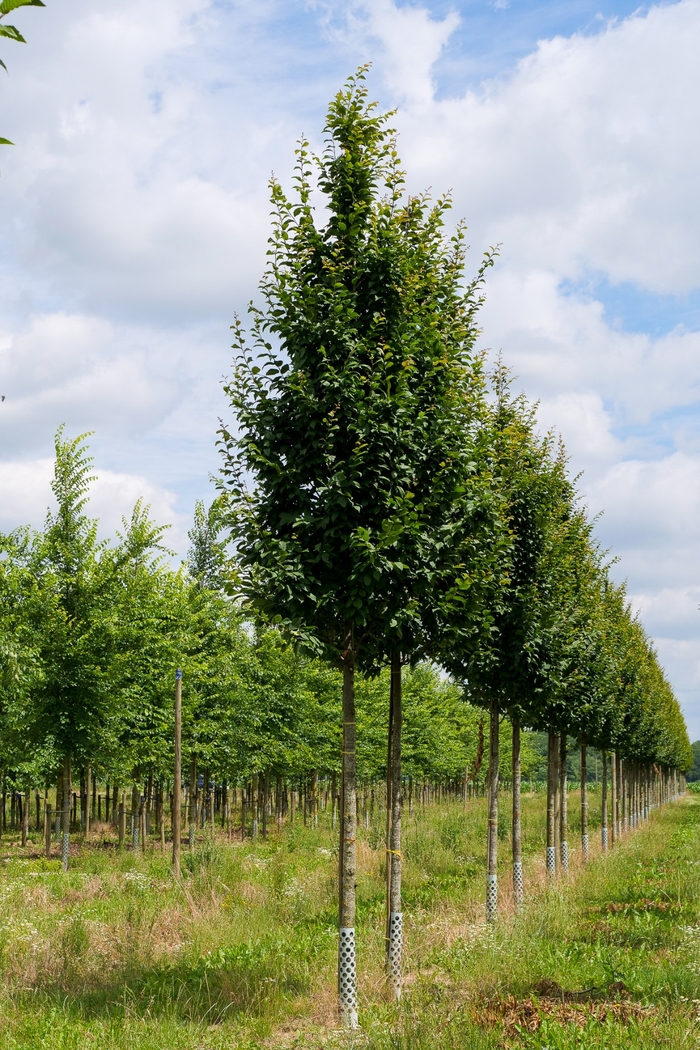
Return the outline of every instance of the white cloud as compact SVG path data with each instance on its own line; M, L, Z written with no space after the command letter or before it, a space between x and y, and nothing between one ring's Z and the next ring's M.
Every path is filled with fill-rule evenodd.
M410 107L412 112L417 108L426 109L432 103L435 89L432 68L449 38L461 21L457 12L451 12L441 20L432 18L426 9L414 6L397 7L391 0L371 0L357 4L357 10L364 15L363 28L368 35L380 40L383 50L381 69L384 79L396 98Z
M162 334L140 329L119 328L99 317L60 312L29 317L25 328L0 334L0 384L5 400L0 407L0 432L5 450L25 451L47 441L62 422L79 431L98 429L104 432L144 432L166 416L184 393L189 376L165 364L177 360L182 351L181 342L174 338L164 343Z
M700 244L696 235L700 218L700 205L695 188L700 160L700 123L697 118L700 78L696 47L700 31L700 2L684 0L680 3L660 6L612 25L595 35L545 41L509 75L463 97L443 100L415 111L408 107L401 116L402 148L414 184L453 185L459 212L468 215L478 244L503 242L508 264L574 277L587 269L607 274L613 282L629 281L659 292L680 292L697 286L700 269Z
M657 293L679 294L700 287L700 125L699 0L663 4L585 35L545 40L513 69L461 97L436 98L434 68L460 18L456 11L436 19L422 6L382 0L320 0L316 9L333 14L332 49L320 56L318 40L287 32L290 7L277 0L215 5L206 0L74 1L68 11L56 6L23 14L31 46L13 55L3 132L19 144L3 155L2 188L6 225L0 252L0 391L8 398L0 407L0 497L4 527L44 516L51 435L63 420L72 434L94 428L97 458L109 468L95 489L94 504L114 527L140 493L152 502L158 518L174 520L176 492L191 501L214 461L216 414L228 414L217 381L228 366L230 316L243 310L263 268L269 224L266 183L273 167L288 181L293 141L304 128L318 142L322 105L359 60L374 59L369 91L383 84L390 104L399 103L400 148L412 190L453 188L455 211L471 223L472 269L482 248L501 241L502 255L488 279L483 341L502 352L531 398L541 400L540 421L562 432L592 511L605 508L599 535L623 557L620 565L685 698L700 711L700 632L693 604L700 581L700 428L694 406L700 401L700 333L679 328L659 337L613 324L594 295L561 290L597 277Z
M123 531L122 518L129 519L137 500L150 507L150 516L160 524L175 526L166 533L166 543L186 544L186 527L174 508L174 495L143 477L96 468L85 513L100 520L100 537L115 537L117 531ZM35 529L42 528L48 510L56 507L51 487L53 472L53 460L48 458L41 459L0 463L0 531L8 532L20 525L28 525Z

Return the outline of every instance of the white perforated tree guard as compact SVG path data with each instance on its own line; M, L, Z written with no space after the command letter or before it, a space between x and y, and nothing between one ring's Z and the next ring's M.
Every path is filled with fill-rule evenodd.
M68 867L69 847L69 833L64 831L62 841L62 866L64 871L67 871Z
M346 927L340 928L338 977L339 985L339 997L341 1020L344 1026L348 1028L358 1028L358 1023L355 933L354 928Z
M487 922L495 922L497 916L498 904L498 889L497 880L498 878L496 874L487 874L486 897L486 914Z
M607 851L608 845L608 827L601 827L601 833L602 849Z
M388 959L389 979L391 986L391 990L395 999L401 998L402 952L402 912L390 912L390 929Z
M556 846L546 846L546 869L548 876L553 878L556 873Z
M524 901L524 889L523 868L521 860L513 862L513 881L514 899L516 906L522 905Z
M588 834L582 835L582 850L583 858L584 862L588 862L590 853L589 844L589 838Z
M562 870L564 874L568 873L569 861L568 842L565 840L561 842L560 855Z

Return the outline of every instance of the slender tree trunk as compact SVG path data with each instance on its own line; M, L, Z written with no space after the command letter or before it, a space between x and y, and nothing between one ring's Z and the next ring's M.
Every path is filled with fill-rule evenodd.
M556 731L550 728L548 732L547 791L547 832L546 855L546 870L549 878L554 878L556 874L556 795L558 776L557 762L558 754L558 741Z
M267 839L267 822L268 810L269 790L270 780L269 769L264 772L263 785L262 823L262 835L263 839Z
M582 854L583 862L587 863L589 859L588 815L587 778L587 747L585 735L582 734L580 742L580 775L581 779L580 792L581 816L581 834Z
M177 878L181 876L181 793L182 771L182 749L181 745L182 729L182 671L178 668L176 672L175 690L174 767L173 793L172 800L172 841L173 845L172 860L173 875Z
M192 755L190 766L190 777L189 796L188 845L190 853L194 850L197 816L196 810L198 781L197 783L197 760L195 755Z
M559 781L560 803L560 855L561 869L564 874L568 874L568 794L567 771L567 734L562 732L560 742L560 771Z
M259 778L258 773L254 773L252 780L252 838L257 840L259 821Z
M610 775L611 811L610 815L611 843L614 845L617 840L617 785L616 754L613 750L610 756Z
M139 846L140 818L141 797L138 786L134 781L132 786L131 819L132 849L137 853Z
M63 809L63 772L62 770L57 779L56 796L55 836L57 845L61 846L61 825Z
M52 823L52 808L50 803L46 802L45 805L45 825L44 829L45 847L45 855L47 859L51 858Z
M340 1015L343 1025L348 1028L356 1028L358 1023L355 933L355 901L357 812L356 807L356 735L354 677L354 632L351 625L345 630L343 666L343 733L341 795L341 829L339 855L340 873L339 900L339 951L338 982Z
M402 985L402 908L401 895L402 861L401 847L402 795L402 677L400 652L393 651L391 661L391 685L393 714L392 725L391 766L391 831L388 864L390 875L389 913L390 919L387 962L390 994L393 1000L400 1000Z
M601 843L603 851L607 851L608 847L608 803L607 752L603 751L601 756L602 760L602 778L601 801Z
M390 949L390 923L391 913L390 894L391 872L391 825L392 759L394 702L394 687L393 675L390 679L390 686L387 737L387 748L385 790L386 801L385 818L385 956L387 967Z
M89 762L86 767L85 779L86 783L85 791L86 789L85 836L86 840L89 839L90 832L91 814L92 782L92 772L91 765Z
M139 801L139 816L140 838L141 850L145 855L147 843L147 826L146 822L147 812L147 803L146 799L140 800Z
M69 755L64 757L63 772L62 796L63 810L63 828L62 851L62 868L65 873L68 869L70 826L71 786L71 760Z
M486 914L487 922L495 922L498 910L497 863L498 855L498 795L499 773L499 716L497 700L491 699L490 706L489 756L488 785L488 811L487 856Z
M513 894L516 907L520 907L524 900L524 888L522 858L521 829L521 751L520 724L518 720L513 717L512 722L512 851L513 873ZM465 798L466 796L466 780L465 782Z
M557 876L561 873L561 856L560 852L561 840L561 783L560 779L561 767L561 734L555 734L554 753L554 760L556 769L556 773L554 777L554 818L555 824L554 828L555 844L555 869Z
M22 846L23 848L27 846L29 825L29 815L31 803L30 789L27 787L25 791L22 824Z

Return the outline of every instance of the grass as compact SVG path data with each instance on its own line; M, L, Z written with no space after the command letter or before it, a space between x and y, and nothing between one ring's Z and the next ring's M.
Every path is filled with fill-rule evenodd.
M0 884L0 1050L157 1050L217 1050L224 1047L366 1047L372 1050L447 1050L453 1048L603 1048L700 1047L700 796L691 796L654 814L648 824L582 870L574 853L570 878L548 887L543 874L544 799L537 796L523 800L529 901L521 914L514 913L507 890L508 842L503 840L502 917L494 928L483 923L485 817L483 800L429 806L405 821L406 990L400 1007L385 1001L383 975L382 814L359 834L358 929L361 1033L341 1033L335 1028L336 839L322 814L318 829L297 824L264 841L232 844L204 838L185 860L183 879L176 885L159 850L138 855L97 841L77 853L66 876L56 860L47 861L3 838Z

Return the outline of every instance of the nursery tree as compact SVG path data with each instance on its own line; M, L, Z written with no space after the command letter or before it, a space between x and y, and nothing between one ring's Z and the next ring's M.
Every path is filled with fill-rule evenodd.
M239 587L257 609L344 669L340 932L340 1006L346 1023L356 1024L354 960L355 782L354 674L357 665L375 669L387 659L392 660L394 814L391 846L393 910L400 925L400 667L427 647L426 623L438 590L448 600L484 611L479 596L493 577L494 533L484 526L492 517L493 494L478 491L470 433L482 388L473 348L479 287L490 256L466 291L460 284L464 258L463 230L450 241L442 236L447 199L432 205L427 197L403 199L403 178L386 116L377 116L367 100L361 70L332 101L326 122L327 146L321 158L312 158L304 141L297 152L296 200L290 201L276 182L271 185L275 216L268 269L261 286L266 308L251 307L253 343L249 348L240 322L236 323L236 367L226 390L237 415L239 433L223 430L223 483L229 494L231 533L239 557ZM316 225L311 182L314 165L328 210L324 227Z

